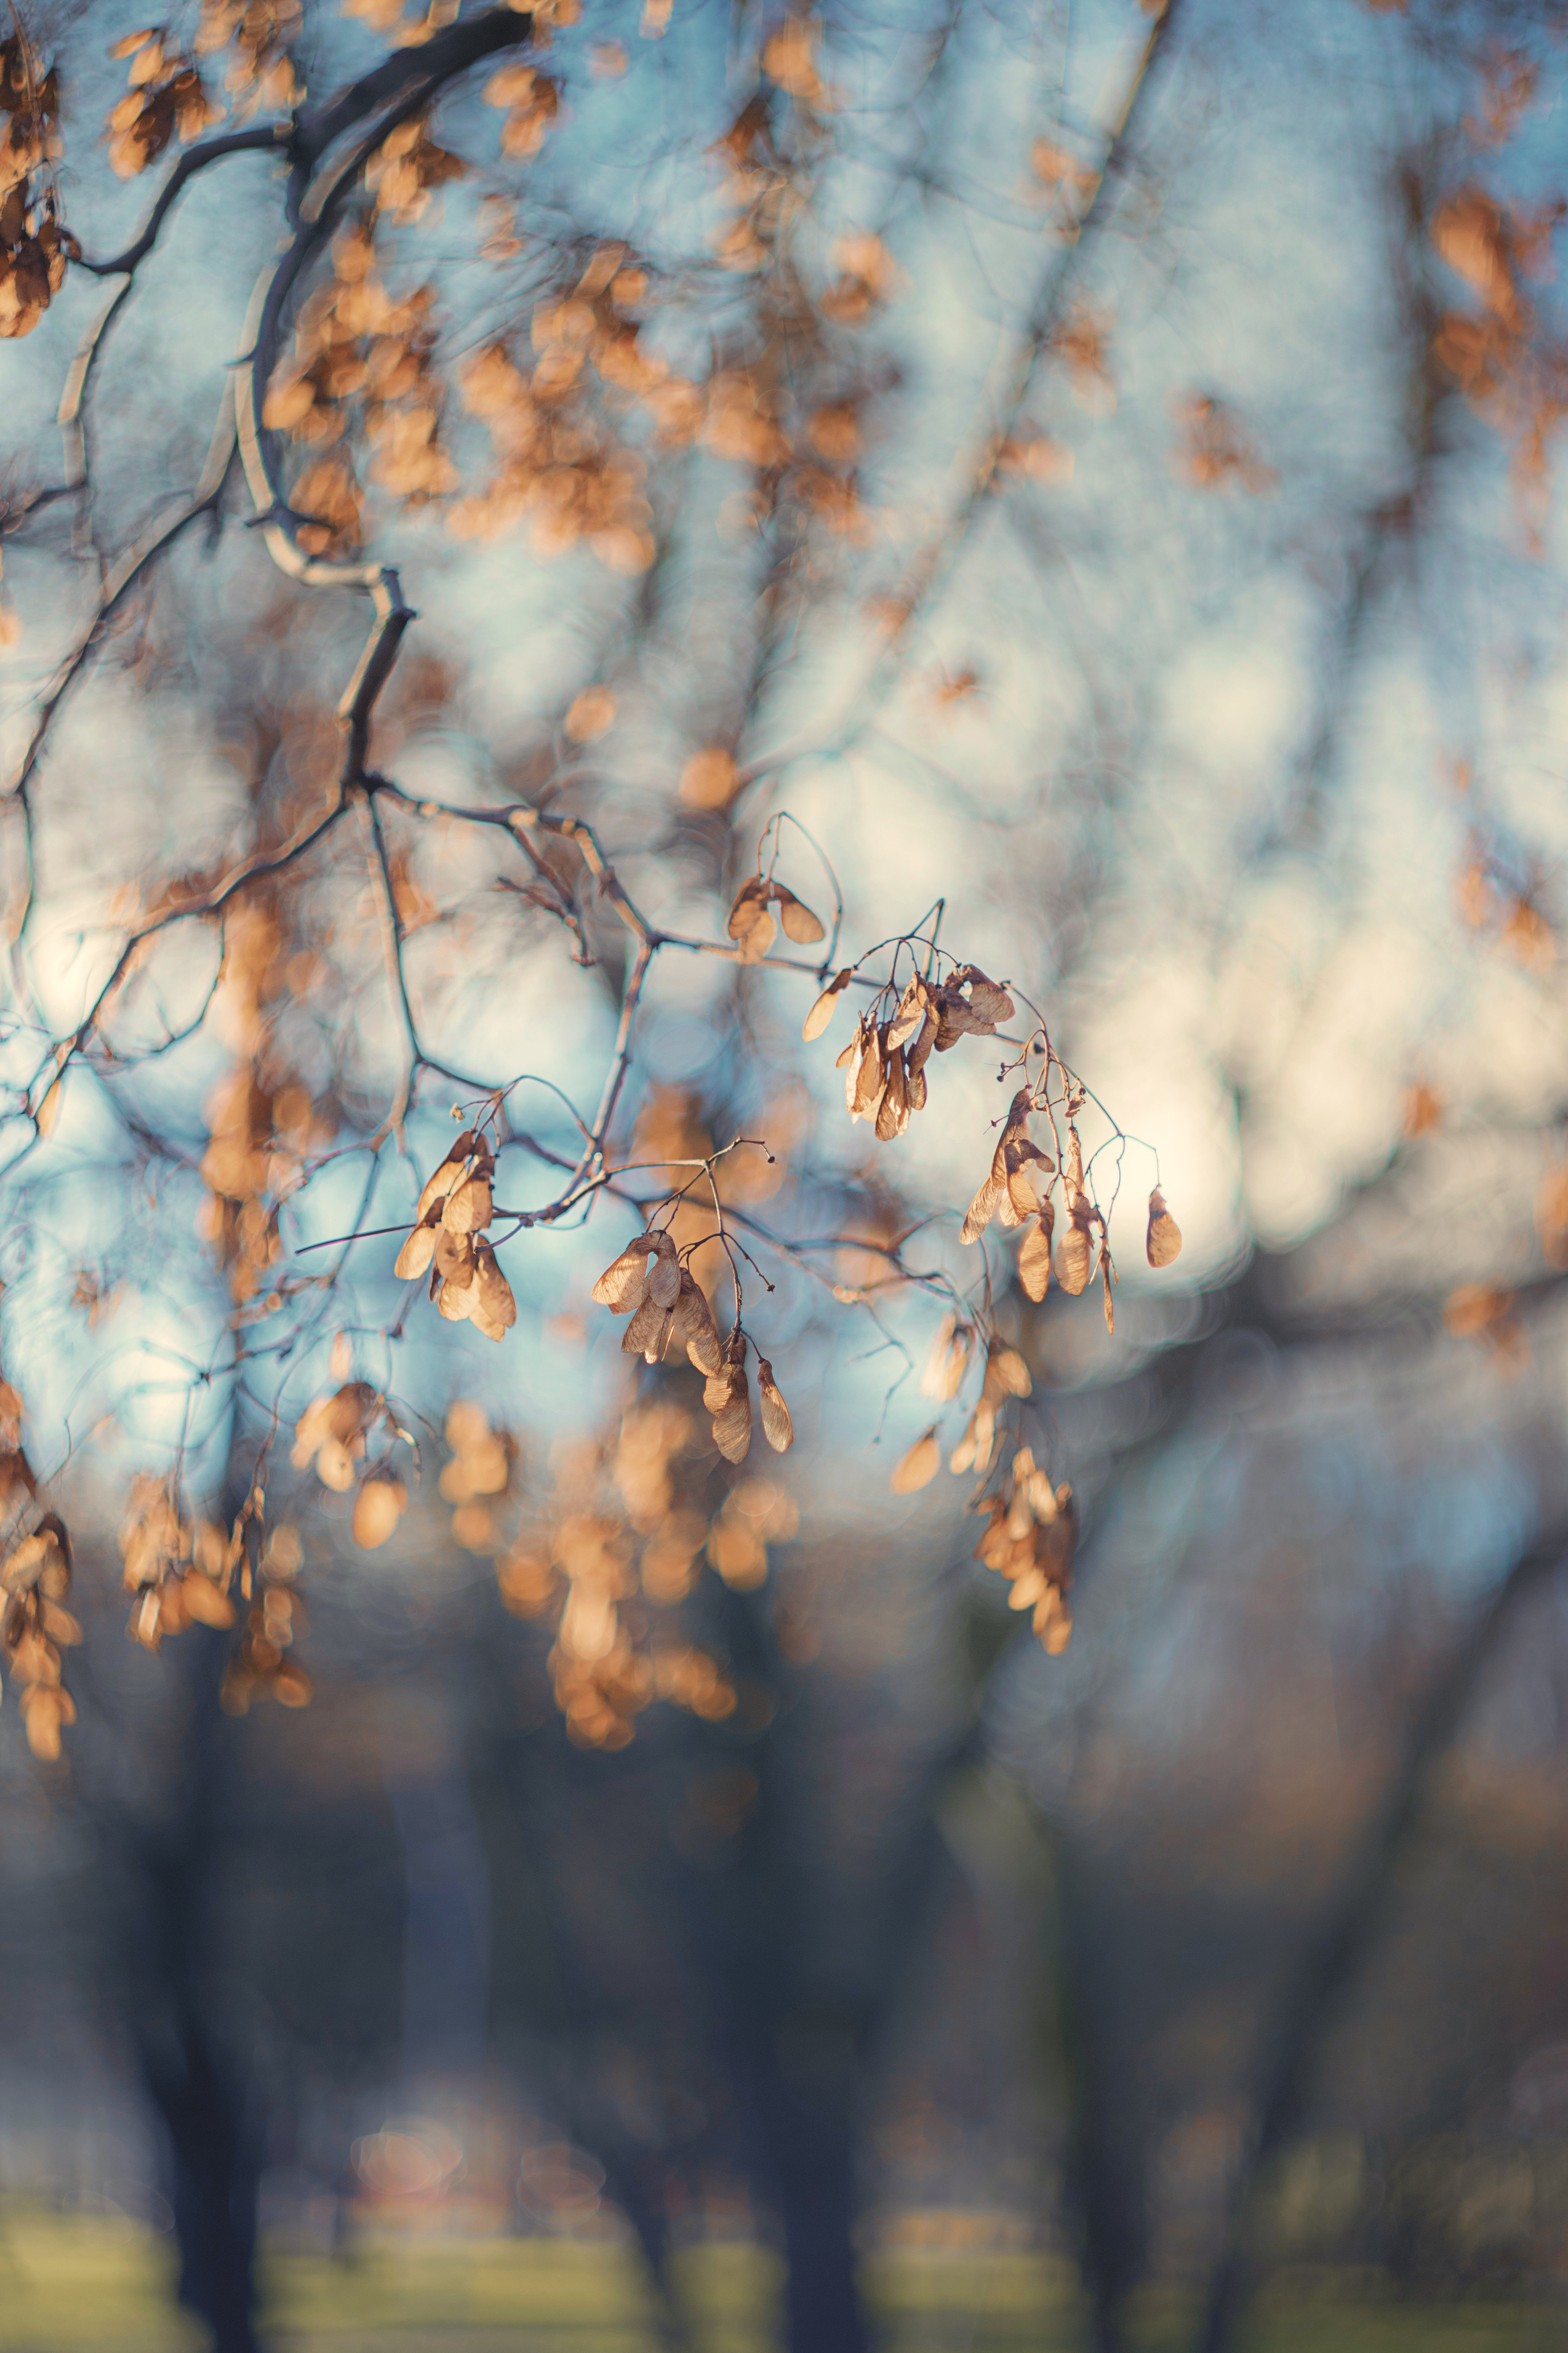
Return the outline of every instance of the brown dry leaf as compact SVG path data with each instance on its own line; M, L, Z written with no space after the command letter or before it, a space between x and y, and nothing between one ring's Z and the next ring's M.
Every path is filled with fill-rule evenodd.
M816 944L826 937L825 927L814 913L784 886L773 884L773 898L780 909L779 920L785 935L798 944Z
M895 1468L889 1482L891 1492L901 1494L914 1493L925 1487L935 1476L941 1466L941 1447L937 1430L934 1425L923 1434L906 1453Z
M770 1447L778 1453L785 1452L794 1442L793 1422L786 1404L774 1380L771 1362L758 1355L756 1367L763 1436Z
M1162 1190L1157 1187L1151 1191L1146 1244L1146 1253L1149 1264L1157 1270L1173 1262L1181 1252L1183 1240L1180 1229L1168 1209Z
M853 969L846 967L840 970L815 1002L803 1025L803 1039L811 1043L825 1031L832 1019L838 996L848 985L853 976Z

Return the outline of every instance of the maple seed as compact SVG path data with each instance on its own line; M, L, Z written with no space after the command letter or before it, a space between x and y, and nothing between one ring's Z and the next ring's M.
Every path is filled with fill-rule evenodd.
M717 1329L707 1299L689 1270L682 1270L680 1288L672 1320L671 1335L678 1344L684 1345L690 1364L710 1377L720 1373L723 1363Z
M845 989L853 976L853 969L847 967L839 971L813 1005L803 1026L803 1039L808 1042L813 1041L825 1031L832 1018L838 995Z
M1052 1203L1048 1199L1041 1205L1037 1221L1031 1230L1026 1231L1018 1256L1018 1278L1026 1295L1034 1303L1042 1303L1047 1293L1051 1273L1051 1250L1054 1213Z
M915 1493L928 1485L941 1467L941 1449L936 1429L933 1425L908 1451L895 1468L889 1483L892 1492L900 1494Z
M1168 1210L1161 1189L1156 1186L1150 1194L1146 1252L1149 1264L1157 1270L1173 1262L1181 1252L1183 1238L1179 1228Z
M1085 1197L1079 1193L1071 1202L1069 1212L1070 1223L1058 1254L1056 1272L1061 1288L1071 1296L1078 1296L1086 1289L1090 1278L1093 1256L1090 1237L1094 1215Z
M640 1303L647 1284L648 1255L658 1250L658 1237L650 1231L636 1237L595 1282L590 1295L595 1303L609 1307L615 1314L631 1314Z
M780 908L779 920L787 937L798 944L816 944L826 937L825 927L816 914L784 886L775 884L772 888L772 896Z
M768 1444L778 1453L786 1452L794 1441L793 1421L786 1404L774 1380L771 1362L758 1356L756 1366L763 1435Z
M752 1411L744 1366L746 1340L738 1324L730 1335L721 1369L705 1382L703 1404L712 1418L712 1436L721 1453L731 1462L742 1461L749 1450L752 1431Z

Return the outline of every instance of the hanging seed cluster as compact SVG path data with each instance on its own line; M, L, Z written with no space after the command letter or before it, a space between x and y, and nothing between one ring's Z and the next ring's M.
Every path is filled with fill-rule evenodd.
M414 1227L398 1253L394 1271L404 1281L428 1275L430 1297L447 1320L469 1322L497 1344L516 1323L516 1302L485 1233L493 1218L494 1156L487 1141L477 1131L464 1130L420 1193Z
M690 1364L706 1377L702 1400L710 1418L714 1442L727 1461L739 1463L749 1451L752 1431L752 1410L746 1367L748 1347L754 1357L763 1435L770 1447L782 1454L794 1443L793 1421L769 1361L760 1355L738 1321L722 1346L709 1303L689 1268L690 1245L684 1259L670 1231L651 1229L636 1237L596 1281L590 1294L595 1303L631 1319L622 1343L624 1354L641 1355L650 1366L663 1361L670 1348L683 1349Z
M968 963L939 981L916 973L896 1001L891 982L878 992L869 1009L858 1017L853 1037L837 1060L845 1074L845 1104L852 1120L870 1121L879 1142L889 1142L907 1132L913 1115L926 1107L928 1100L927 1063L932 1052L949 1052L964 1036L994 1036L999 1023L1012 1018L1016 1008L1007 990ZM857 966L839 970L814 1004L802 1029L808 1043L822 1035L832 1021L838 998L856 977Z

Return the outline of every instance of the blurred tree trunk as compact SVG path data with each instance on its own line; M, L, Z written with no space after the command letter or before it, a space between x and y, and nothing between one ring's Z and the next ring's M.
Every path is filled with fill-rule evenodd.
M1568 1534L1559 1527L1518 1559L1479 1613L1414 1716L1400 1761L1352 1864L1314 1933L1307 1935L1260 2051L1254 2076L1253 2120L1232 2195L1226 2242L1212 2278L1198 2342L1203 2353L1232 2353L1255 2282L1254 2240L1258 2198L1270 2163L1298 2129L1324 2041L1392 1909L1399 1864L1419 1826L1421 1814L1508 1619L1525 1595L1563 1563Z

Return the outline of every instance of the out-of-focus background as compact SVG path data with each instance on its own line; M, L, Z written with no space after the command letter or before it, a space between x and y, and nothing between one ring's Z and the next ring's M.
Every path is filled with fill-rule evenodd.
M489 537L444 491L367 527L421 613L376 721L375 758L412 797L385 867L427 1061L404 1107L415 1171L356 1157L397 1092L406 1047L358 844L297 892L237 901L216 965L208 932L174 929L117 999L114 1055L84 1056L40 1121L39 1056L70 1035L112 966L129 907L173 903L314 807L362 619L270 571L239 507L117 608L4 834L13 908L32 894L10 967L3 1306L24 1444L76 1541L75 1721L58 1759L0 1712L0 2348L1200 2348L1339 2353L1554 2346L1568 2328L1568 848L1563 505L1553 471L1568 385L1560 285L1566 53L1562 11L1499 1L555 7L545 109L457 79L428 121L462 171L375 229L393 290L433 288L429 350L454 382L498 340L525 364L557 349L542 312L614 241L647 271L643 350L690 393L624 428L646 468L647 514L542 523L521 491ZM448 1066L548 1082L517 1100L510 1200L542 1198L614 1047L625 938L589 909L599 967L574 963L548 878L440 813L531 799L586 813L655 921L715 940L768 818L787 807L832 860L845 900L844 955L911 928L943 896L942 941L1047 1008L1054 1037L1108 1110L1093 1132L1123 1277L1112 1335L1094 1297L1029 1303L998 1245L956 1238L1003 1101L990 1063L933 1063L933 1116L879 1148L846 1119L802 974L661 953L634 1047L621 1157L699 1158L732 1134L764 1137L725 1177L736 1214L781 1237L752 1309L796 1419L793 1452L733 1483L686 1369L632 1376L587 1301L627 1216L516 1235L504 1259L520 1318L500 1353L416 1303L367 1238L329 1294L288 1284L329 1240L405 1227L450 1132ZM0 346L14 447L1 509L9 614L0 669L5 766L21 758L103 572L197 472L251 290L281 227L279 166L237 152L188 189L104 347L89 510L52 489L71 352L105 298L74 268L26 337ZM1030 1377L1010 1438L1072 1484L1081 1518L1070 1645L1056 1656L974 1558L969 1482L944 1469L917 1493L889 1488L934 1414L945 1458L973 1398L949 1407L930 1370L944 1284L981 1306ZM226 1519L279 1430L268 1472L277 1639L309 1662L309 1705L219 1704L230 1636L188 1624L155 1655L123 1640L126 1529L174 1459L197 1510ZM61 207L89 256L129 241L178 149L117 179L102 142L146 29L121 5L25 11L38 54L58 59ZM166 55L283 57L314 101L483 10L184 6ZM287 1451L300 1416L353 1373L417 1429L422 1475L390 1542L351 1535L353 1472ZM560 1596L641 1546L622 1620L679 1628L610 1688ZM456 393L440 414L467 497L482 505L488 459ZM1158 1179L1186 1237L1164 1271L1141 1262ZM825 908L833 890L799 836L786 872Z

